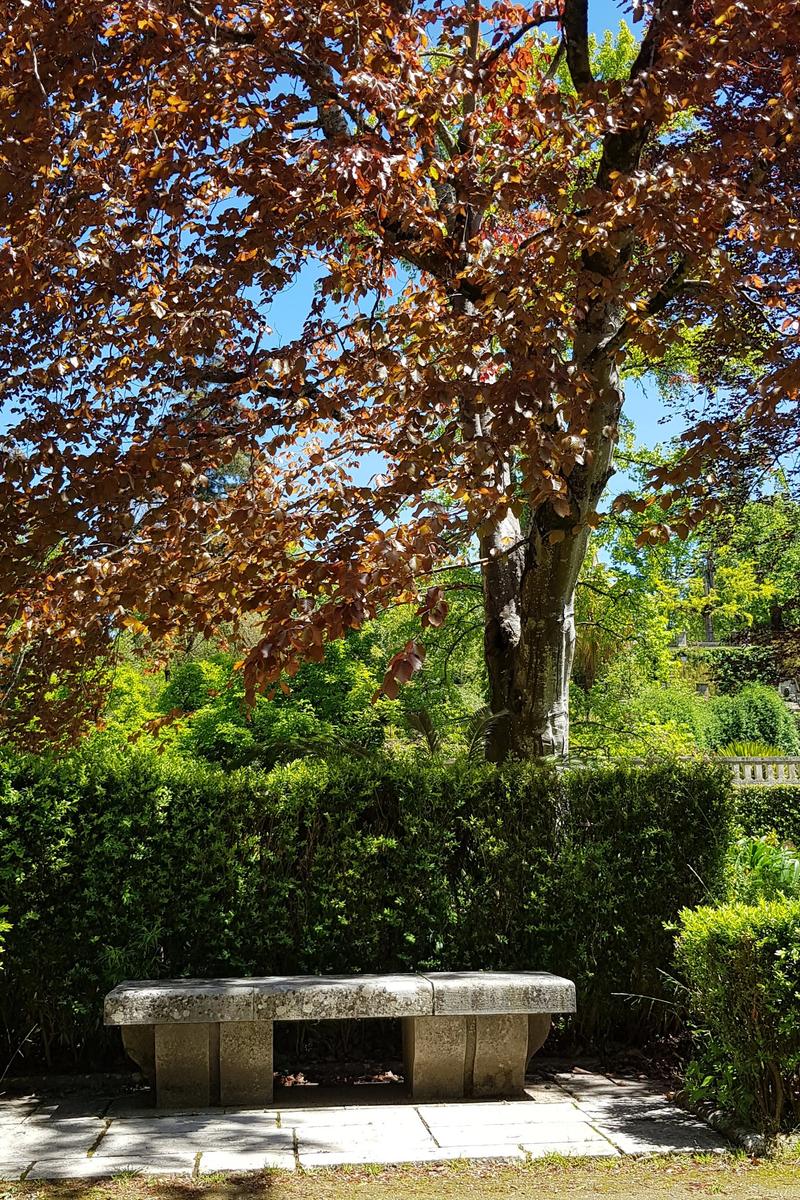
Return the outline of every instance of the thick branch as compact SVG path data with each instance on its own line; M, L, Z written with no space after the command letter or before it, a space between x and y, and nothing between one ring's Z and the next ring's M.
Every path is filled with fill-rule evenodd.
M588 0L565 0L562 19L566 45L567 64L575 87L578 93L593 82L589 53L588 22Z
M656 9L629 76L629 87L643 81L658 64L669 32L681 26L690 18L693 5L692 0L664 0ZM597 178L598 186L609 191L614 174L629 174L637 169L645 143L651 131L652 123L648 118L637 122L633 122L626 128L617 128L608 133L604 139L603 152Z

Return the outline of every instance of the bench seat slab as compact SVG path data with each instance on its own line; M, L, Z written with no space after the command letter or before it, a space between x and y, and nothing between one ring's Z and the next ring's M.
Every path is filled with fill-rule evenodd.
M542 1046L550 1028L551 1014L575 1011L575 989L572 981L542 972L437 972L424 974L344 976L274 976L249 979L125 981L105 997L105 1024L121 1026L125 1049L155 1087L160 1107L259 1106L271 1103L273 1091L273 1022L354 1018L402 1018L406 1078L416 1100L519 1095L522 1091L528 1058Z
M125 981L113 989L106 997L104 1007L104 1024L125 1026L182 1023L205 1023L227 1021L253 1020L253 988L250 980L232 978L201 980L196 979L153 981Z
M435 1015L482 1015L542 1013L548 1014L574 1012L576 1008L575 985L570 980L543 972L435 972L424 975L433 986L433 1011Z
M283 1021L328 1019L395 1018L433 1013L433 989L431 983L419 974L396 974L390 975L269 977L254 980L254 1019Z

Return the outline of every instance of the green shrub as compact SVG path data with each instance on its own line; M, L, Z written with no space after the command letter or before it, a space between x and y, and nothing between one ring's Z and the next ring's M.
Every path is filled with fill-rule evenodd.
M721 757L758 758L784 757L783 753L779 748L757 740L744 740L730 743L719 747L717 752Z
M800 846L800 784L783 786L749 786L735 789L735 805L737 822L745 833L755 836L761 836L774 831L780 841Z
M105 1040L100 1024L102 995L122 978L441 969L544 969L571 975L578 983L579 1011L575 1032L583 1044L648 1036L655 1021L650 1008L631 1006L618 993L657 995L673 948L665 924L723 887L732 803L726 769L704 763L668 763L645 768L621 767L558 776L553 769L518 763L502 769L384 757L296 761L266 773L248 769L230 773L96 738L61 763L26 758L7 761L0 770L0 895L10 908L5 970L0 977L0 1023L13 1048L35 1024L38 1053L53 1062L98 1063L119 1040Z
M774 648L770 645L745 644L738 646L716 647L693 652L693 657L708 666L714 684L722 693L735 693L746 683L761 683L776 687L781 678Z
M789 846L780 844L775 833L759 836L745 836L738 839L731 848L729 859L730 872L729 877L730 899L746 903L785 898L800 899L800 856Z
M717 749L735 742L748 741L759 741L775 747L787 755L800 753L800 741L796 722L779 693L775 689L759 684L749 684L734 695L722 695L714 698L710 703L712 718L707 735L711 749Z
M800 901L779 900L755 905L729 904L718 908L704 907L681 914L681 930L677 945L677 961L687 983L690 1006L697 1024L696 1043L700 1052L687 1077L688 1090L696 1097L710 1098L770 1131L800 1123Z
M178 709L188 713L200 709L211 699L217 696L225 689L230 672L229 664L219 656L215 659L188 659L172 666L168 680L159 697L159 708L164 713L168 713L174 709Z

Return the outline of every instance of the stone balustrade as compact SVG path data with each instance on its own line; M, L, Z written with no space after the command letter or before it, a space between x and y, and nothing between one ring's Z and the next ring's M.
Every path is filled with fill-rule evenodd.
M793 756L781 757L726 757L720 759L732 769L734 786L780 786L800 783L800 757Z

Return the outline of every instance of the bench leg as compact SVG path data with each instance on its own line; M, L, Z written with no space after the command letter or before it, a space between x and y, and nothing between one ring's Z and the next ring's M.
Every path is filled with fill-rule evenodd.
M410 1084L412 1097L417 1100L433 1100L461 1098L464 1094L464 1068L467 1038L465 1018L460 1016L404 1017L402 1024L405 1073L406 1082Z
M212 1093L212 1068L215 1075L218 1061L218 1025L201 1023L176 1023L155 1025L155 1062L157 1107L207 1107L217 1098Z
M253 1022L242 1022L220 1023L219 1058L220 1092L220 1104L228 1106L257 1107L271 1103L273 1096L273 1029L271 1021Z
M467 1018L468 1036L468 1051L465 1067L466 1094L476 1097L511 1096L523 1094L527 1061L528 1037L528 1016L524 1014L502 1014L498 1015L479 1015ZM471 1028L474 1022L474 1034Z
M123 1046L126 1053L136 1064L151 1086L155 1084L155 1030L153 1025L121 1026Z
M550 1031L552 1020L551 1014L528 1014L528 1042L527 1055L528 1061L543 1046Z

